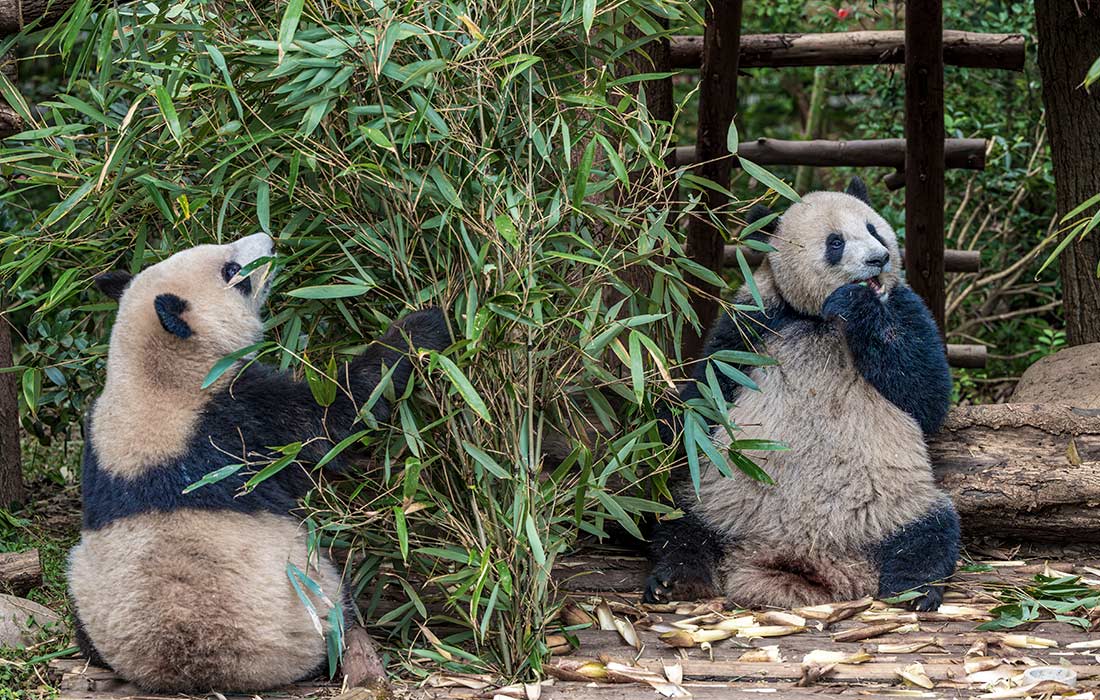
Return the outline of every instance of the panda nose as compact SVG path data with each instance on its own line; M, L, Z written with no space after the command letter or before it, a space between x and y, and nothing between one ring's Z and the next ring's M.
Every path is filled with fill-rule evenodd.
M890 256L888 252L880 253L882 254L870 256L865 259L865 265L878 267L881 269L886 267L890 260Z

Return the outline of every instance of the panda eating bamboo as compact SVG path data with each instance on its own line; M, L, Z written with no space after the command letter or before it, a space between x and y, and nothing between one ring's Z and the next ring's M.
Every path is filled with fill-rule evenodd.
M777 366L742 367L761 391L747 391L708 360L700 363L695 379L680 395L684 401L700 396L708 364L712 364L739 440L758 438L786 442L791 449L752 455L776 483L768 485L735 471L731 479L704 462L698 495L688 479L678 478L674 495L686 516L660 524L650 540L651 573L644 596L648 600L706 597L720 592L738 606L795 607L873 595L892 596L914 588L921 595L911 603L920 610L936 610L943 598L938 582L953 574L959 549L959 521L951 501L935 486L924 437L937 431L947 414L952 384L938 329L922 300L898 278L899 250L894 231L869 205L866 186L856 177L845 192L816 192L806 196L766 227L773 248L754 275L764 309L719 320L708 339L704 356L723 350L755 350L775 358ZM719 427L711 437L720 450L731 445L729 432ZM661 430L666 440L674 438L679 418L669 415ZM752 304L750 293L742 289L736 302ZM749 216L754 221L770 213L759 209Z
M441 350L451 343L446 321L438 309L416 312L402 319L361 355L340 367L336 401L324 408L315 401L307 384L255 362L241 370L243 359L206 389L200 388L216 362L261 340L261 309L271 287L267 259L274 253L271 237L257 233L226 245L203 245L182 251L132 277L122 272L99 276L97 286L120 303L110 342L105 386L88 416L82 478L83 518L81 540L69 556L69 581L76 614L78 644L93 663L109 667L146 690L164 692L257 691L305 678L323 667L327 648L288 576L288 562L315 582L322 595L299 582L323 618L329 601L349 602L339 569L325 555L309 558L306 533L294 511L314 482L306 469L353 432L360 410L388 371L397 396L403 393L413 369L408 354L415 348ZM228 464L263 465L280 456L272 447L304 443L296 461L251 491L242 492L249 468L196 488L188 487ZM391 405L380 396L371 410L378 421L387 422ZM325 465L326 471L342 468L339 456Z

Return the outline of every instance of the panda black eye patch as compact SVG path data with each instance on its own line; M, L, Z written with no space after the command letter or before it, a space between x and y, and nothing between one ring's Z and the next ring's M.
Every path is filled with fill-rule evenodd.
M842 259L845 247L845 240L839 233L830 233L827 238L825 256L826 262L830 265L837 265Z
M223 278L227 283L241 271L241 265L233 261L229 261L223 266L222 273ZM235 285L237 290L246 296L250 295L252 290L250 278L244 278Z
M874 225L870 223L867 223L866 226L868 232L874 239L885 247L887 247L885 242L882 238L878 233Z

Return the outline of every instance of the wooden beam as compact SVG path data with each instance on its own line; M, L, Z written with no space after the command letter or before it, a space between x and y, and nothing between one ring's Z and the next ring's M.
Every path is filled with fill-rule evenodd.
M724 186L729 184L732 163L726 148L727 131L737 111L737 87L742 0L723 0L707 3L705 33L701 55L702 67L697 142L696 148L701 160L706 161L698 168L701 176ZM722 268L723 233L708 217L694 216L689 219L687 227L687 253L696 262L718 272ZM682 350L684 359L697 358L702 350L705 329L709 329L718 313L717 288L693 276L691 280L698 290L693 292L691 302L703 331L698 333L689 327L685 327ZM704 209L719 212L727 203L727 197L714 189L705 189L702 196Z
M800 141L759 138L739 144L738 155L761 165L806 165L820 167L887 167L905 169L906 139L892 139L838 141L820 140ZM984 170L987 142L982 139L946 139L942 143L945 167L953 169ZM701 162L697 148L688 146L675 148L676 165L681 166Z
M945 251L945 271L955 273L975 273L980 271L980 251L950 249ZM742 246L734 245L725 245L724 250L724 266L729 267L736 266L736 252L739 247L749 264L756 267L763 259L765 253ZM901 253L904 259L904 247Z
M907 144L905 161L906 183L906 264L908 284L926 301L942 333L945 319L944 255L944 175L945 157L944 124L942 0L907 0L905 23L905 132Z
M807 66L836 66L902 64L905 60L904 31L858 31L820 34L767 34L742 36L739 58L739 68ZM1025 37L1019 34L986 34L945 29L943 33L944 63L954 66L1022 71L1025 63ZM677 36L672 39L671 52L673 68L682 69L700 68L702 36Z

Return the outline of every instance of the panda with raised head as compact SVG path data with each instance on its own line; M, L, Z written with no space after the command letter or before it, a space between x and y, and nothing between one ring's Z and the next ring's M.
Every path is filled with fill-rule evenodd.
M217 360L261 340L261 309L270 288L268 263L243 275L241 271L273 254L272 238L258 233L225 245L202 245L178 253L136 275L108 273L97 278L99 288L120 302L108 352L106 383L86 422L83 467L83 521L81 539L69 556L69 580L77 621L77 641L87 656L147 690L164 692L255 691L287 684L319 671L326 661L326 646L288 576L288 561L314 580L330 601L349 601L338 568L324 554L308 557L307 535L295 510L313 483L307 468L352 431L362 406L390 368L395 393L402 394L411 374L410 348L443 349L451 342L444 316L436 309L412 313L340 370L341 389L330 407L318 406L307 384L257 363L230 369L204 391L202 383ZM304 442L298 460L247 494L240 488L255 469L279 456L270 448ZM229 464L252 465L217 482L187 490L205 475ZM374 417L385 423L391 406L381 397L372 408ZM322 618L330 606L304 587ZM338 457L326 469L343 468Z
M644 597L650 601L724 595L735 605L793 607L875 595L886 597L915 588L924 594L911 602L919 610L936 610L943 598L938 582L953 574L959 549L959 522L952 503L935 485L924 438L938 430L948 411L952 384L941 339L927 306L898 276L899 250L894 231L870 206L865 185L856 177L844 192L809 193L766 227L773 248L753 276L764 303L762 311L720 318L709 336L704 356L723 350L755 350L776 359L776 366L741 367L761 389L748 392L715 368L738 438L785 441L791 449L752 455L776 483L767 485L736 471L729 479L705 461L698 495L688 479L677 476L674 494L686 516L660 524L650 539L651 574ZM666 440L676 433L678 420L670 412L662 428ZM728 431L718 428L711 437L720 449L730 446ZM682 401L701 396L698 382L691 382L681 394ZM708 362L703 361L694 378L703 383ZM764 207L749 214L754 221L770 213ZM751 305L751 295L744 289L736 300Z

